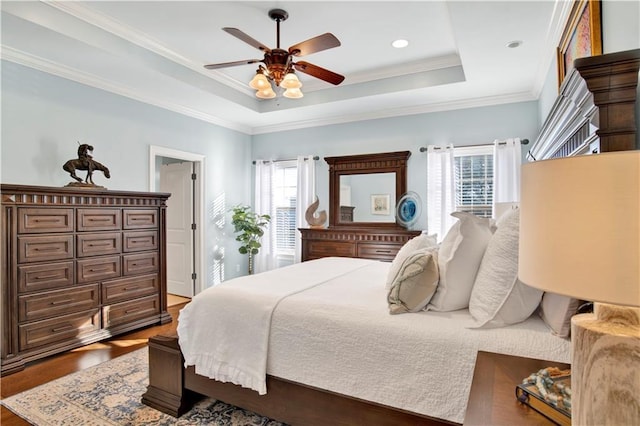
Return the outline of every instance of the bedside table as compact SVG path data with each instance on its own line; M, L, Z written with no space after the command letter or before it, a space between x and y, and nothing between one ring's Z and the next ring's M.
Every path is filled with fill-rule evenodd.
M555 425L553 422L531 408L517 401L515 394L515 387L526 377L542 368L553 367L564 369L570 368L570 365L561 363L479 351L477 356L467 409L464 422L464 426L479 425L505 426L518 425Z

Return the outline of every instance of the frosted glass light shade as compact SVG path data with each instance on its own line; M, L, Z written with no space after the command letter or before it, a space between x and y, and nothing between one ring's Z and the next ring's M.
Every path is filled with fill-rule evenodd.
M265 89L256 91L256 95L257 97L263 99L270 99L276 97L276 93L273 90L270 85Z
M283 80L280 84L280 87L287 89L298 89L303 86L302 85L302 84L299 80L295 74L290 72L291 73L286 74Z
M297 99L301 98L304 96L300 89L298 88L291 88L284 91L283 96L288 98Z
M267 78L263 74L259 73L257 73L249 83L250 87L256 90L264 90L271 87L271 86Z
M536 288L584 300L629 306L640 307L640 151L623 151L532 162L522 166L520 212L519 277L522 282Z

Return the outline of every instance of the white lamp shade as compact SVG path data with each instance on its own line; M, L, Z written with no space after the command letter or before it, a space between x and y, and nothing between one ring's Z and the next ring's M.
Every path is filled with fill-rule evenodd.
M533 162L523 166L521 180L519 263L519 278L528 285L536 288L585 300L640 307L640 151L624 151Z
M298 89L303 86L302 85L302 84L299 80L295 74L290 72L291 73L286 74L284 78L280 84L280 87L287 89Z
M292 88L290 89L286 89L284 93L283 94L284 97L295 99L301 98L304 96L300 89L296 88Z
M271 87L271 86L267 78L261 73L257 73L249 83L250 87L256 90L264 90Z
M271 87L272 86L270 86L265 89L256 91L256 95L257 97L263 99L270 99L276 97L276 94Z

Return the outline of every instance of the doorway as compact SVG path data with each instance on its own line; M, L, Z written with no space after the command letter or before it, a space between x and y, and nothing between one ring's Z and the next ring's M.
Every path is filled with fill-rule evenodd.
M203 184L204 156L197 154L160 147L150 146L150 191L169 192L173 195L167 200L166 221L167 275L167 294L191 298L203 289L204 269L205 264L203 242L204 229L203 220L204 193Z

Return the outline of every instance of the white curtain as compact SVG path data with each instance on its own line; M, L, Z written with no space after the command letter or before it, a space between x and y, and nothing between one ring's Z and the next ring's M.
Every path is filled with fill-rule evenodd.
M438 241L442 240L451 226L454 224L455 220L450 214L455 211L454 155L453 144L443 146L435 146L431 145L427 147L427 214L428 230L429 234L438 234Z
M518 203L520 200L520 179L521 157L521 142L519 138L512 138L505 140L496 140L494 143L494 148L493 187L493 217L496 217L496 204L507 203Z
M256 213L261 214L267 214L274 218L272 191L272 183L275 167L273 161L256 160L255 175L255 203L254 208ZM272 219L261 240L261 247L258 254L254 258L254 273L264 272L275 268L277 264L275 257L275 244L274 240L275 236L275 226Z
M299 263L302 259L301 252L302 250L301 235L297 229L306 226L305 211L315 201L316 173L316 165L313 156L297 156L297 187L296 208L296 233L295 246L294 263Z

